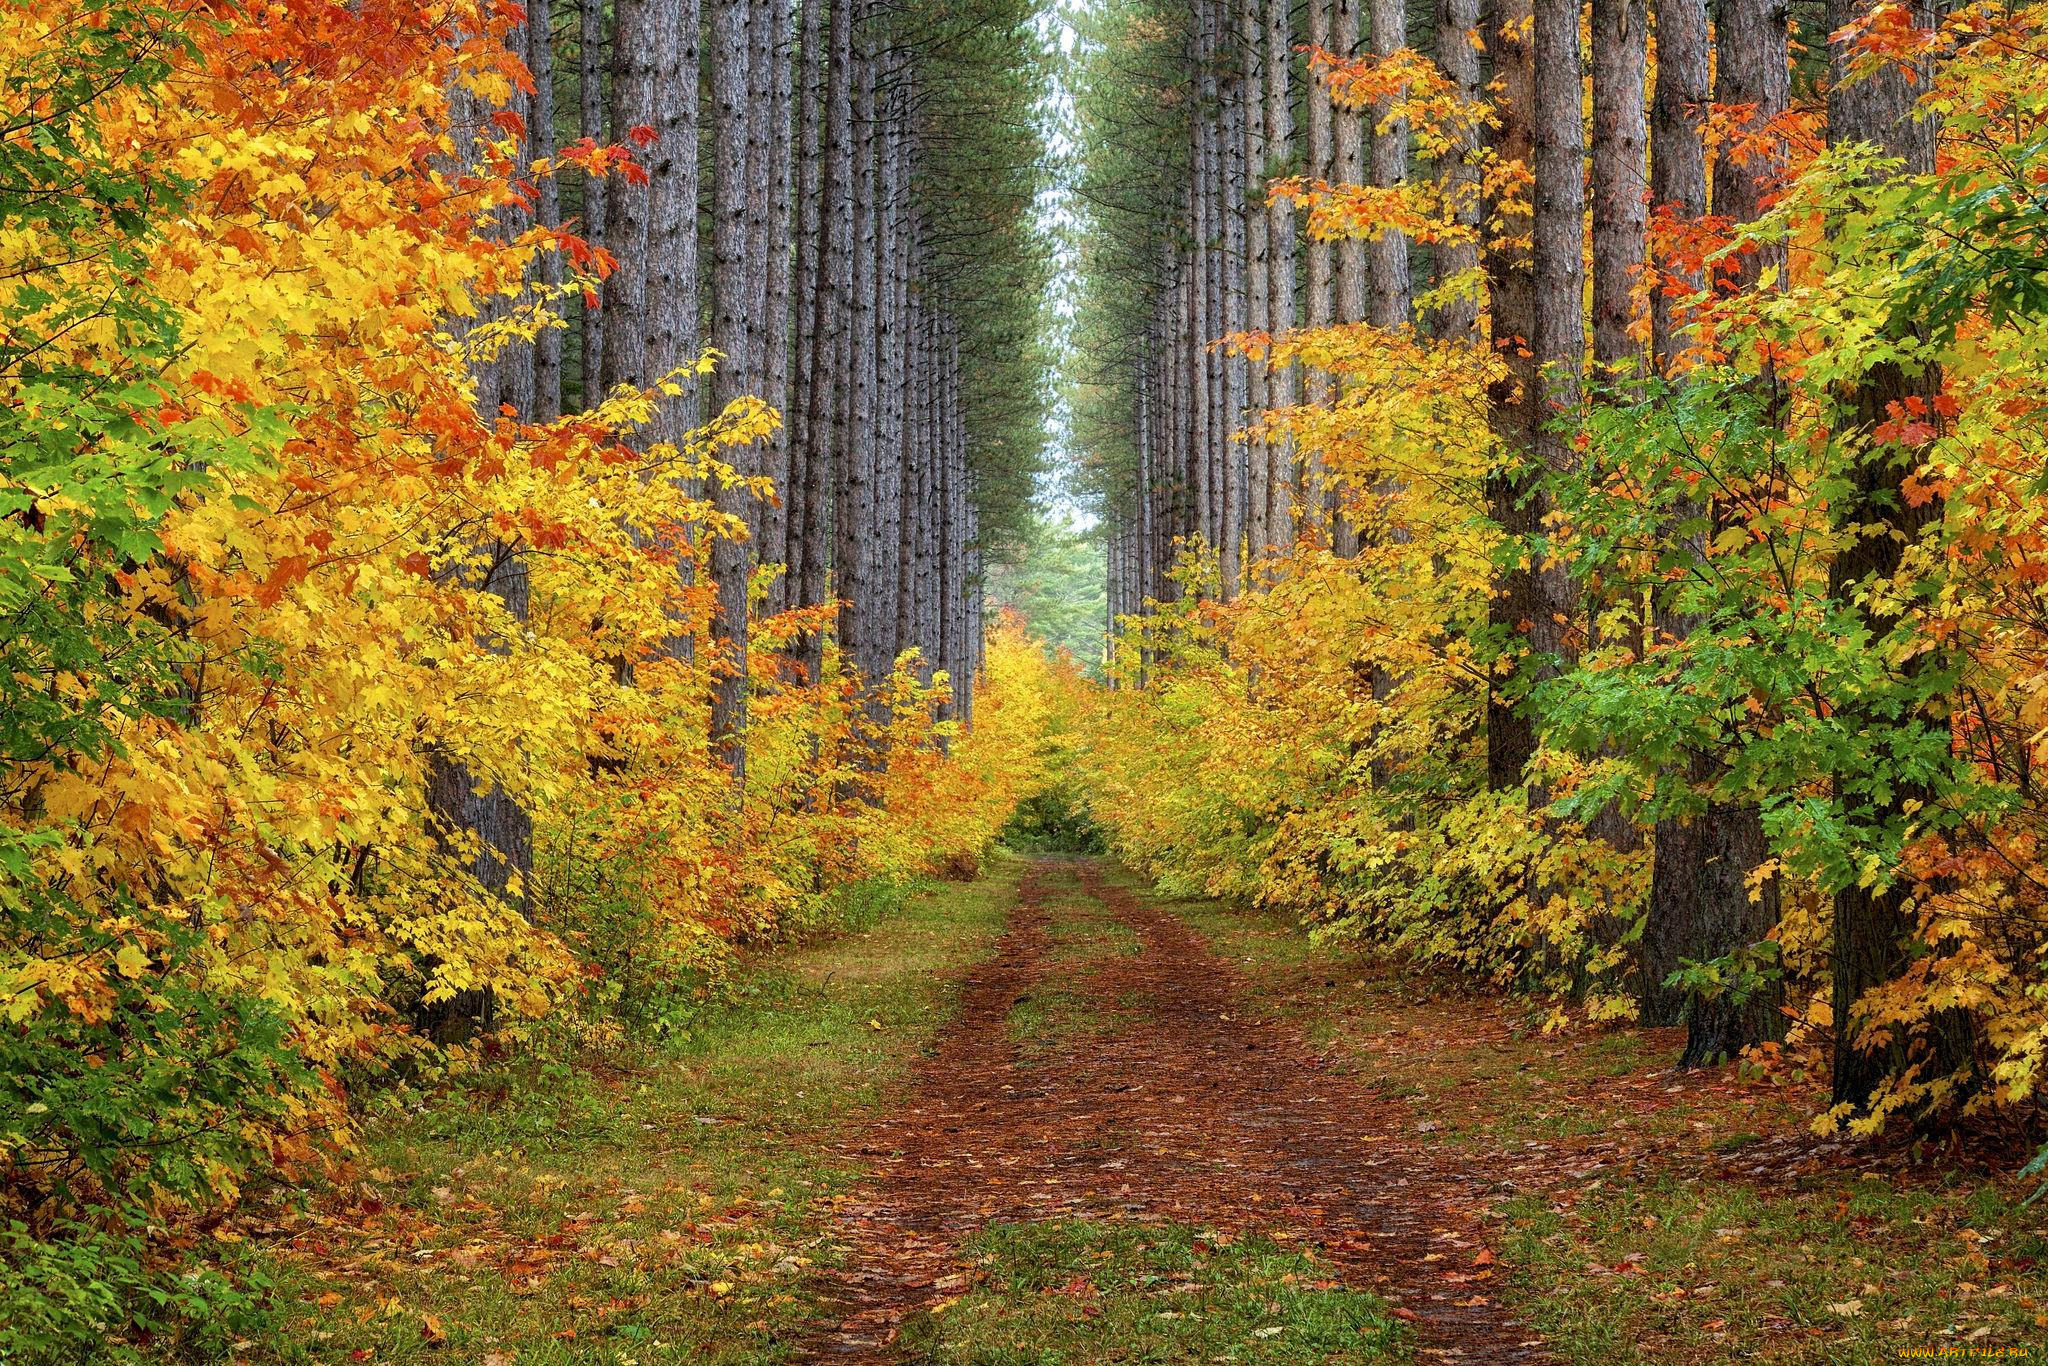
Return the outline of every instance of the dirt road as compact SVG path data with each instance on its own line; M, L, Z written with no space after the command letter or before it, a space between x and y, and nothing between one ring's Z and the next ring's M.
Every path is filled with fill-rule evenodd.
M1045 858L1032 864L1006 935L962 984L959 1015L919 1071L909 1104L859 1137L851 1152L878 1174L841 1215L840 1237L854 1248L815 1354L819 1360L892 1362L901 1321L961 1285L960 1239L991 1223L1057 1219L1165 1221L1233 1233L1258 1232L1314 1249L1346 1283L1382 1295L1411 1326L1421 1361L1535 1362L1550 1358L1496 1299L1493 1266L1474 1217L1484 1176L1443 1158L1355 1080L1331 1069L1298 1032L1250 1014L1236 973L1169 910L1128 888L1098 861Z

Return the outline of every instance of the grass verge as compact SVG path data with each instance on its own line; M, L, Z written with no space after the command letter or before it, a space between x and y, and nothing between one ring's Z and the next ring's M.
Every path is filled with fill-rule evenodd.
M1807 1121L1825 1104L1815 1079L1787 1069L1674 1072L1682 1031L1572 1026L1563 1035L1543 1032L1544 1014L1527 1001L1468 993L1343 946L1314 943L1284 918L1196 901L1170 907L1244 971L1256 1008L1289 1021L1373 1086L1390 1107L1389 1123L1429 1153L1493 1177L1492 1240L1511 1277L1512 1298L1564 1360L1581 1364L1702 1362L1857 1363L2040 1352L2048 1345L2048 1204L2020 1207L2033 1186L1933 1151L1864 1148L1812 1136Z
M900 1341L908 1360L951 1366L1091 1366L1095 1363L1234 1362L1257 1366L1328 1363L1335 1366L1403 1360L1404 1333L1375 1296L1343 1288L1308 1254L1259 1237L1239 1239L1173 1225L1108 1224L1074 1221L995 1226L972 1237L962 1251L975 1267L973 1287L907 1322Z
M953 1009L952 978L999 934L1022 867L997 858L981 883L923 888L863 931L765 955L749 976L750 994L705 1022L686 1043L563 1064L533 1064L438 1096L373 1140L357 1175L300 1214L254 1231L291 1331L287 1341L241 1345L240 1361L443 1363L771 1363L790 1360L811 1322L813 1278L842 1252L827 1234L831 1202L860 1176L824 1145L883 1106Z

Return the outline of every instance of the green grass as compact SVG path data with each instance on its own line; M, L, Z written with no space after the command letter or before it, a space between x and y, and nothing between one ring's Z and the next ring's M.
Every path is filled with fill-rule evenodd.
M1237 1240L1180 1226L1054 1222L991 1227L968 1241L962 1253L975 1268L974 1282L960 1297L907 1321L900 1341L909 1360L954 1366L1090 1366L1096 1363L1228 1362L1270 1366L1310 1363L1352 1364L1407 1360L1405 1334L1377 1297L1340 1287L1311 1254L1256 1237Z
M2048 1249L2037 1223L1995 1189L1960 1181L1950 1188L1903 1188L1868 1175L1848 1183L1835 1179L1798 1183L1790 1190L1661 1178L1565 1204L1524 1196L1507 1205L1506 1255L1541 1292L1534 1318L1568 1361L1603 1363L1637 1359L1716 1360L1738 1348L1751 1360L1792 1362L1891 1362L1908 1346L2027 1347L2044 1339L2040 1265Z
M1244 971L1257 1009L1290 1022L1394 1107L1391 1123L1427 1127L1429 1145L1447 1160L1511 1177L1517 1189L1491 1211L1510 1294L1563 1360L1594 1366L1746 1360L1807 1364L1898 1361L1907 1348L2041 1349L2048 1341L2048 1204L2019 1208L2032 1184L1951 1169L1935 1158L1890 1165L1852 1149L1812 1155L1805 1128L1825 1099L1798 1071L1749 1080L1734 1070L1675 1076L1678 1033L1578 1026L1546 1034L1533 1001L1476 995L1348 946L1316 943L1282 917L1189 900L1170 907Z
M1102 1035L1105 1024L1094 1002L1085 992L1041 984L1030 993L1017 999L1006 1015L1005 1026L1009 1038L1017 1044L1021 1060L1030 1063L1041 1062L1059 1053L1065 1046L1077 1040Z
M981 883L924 889L862 931L768 955L751 970L748 993L704 1022L689 1040L657 1051L580 1057L567 1064L520 1063L446 1092L374 1137L359 1173L288 1228L297 1236L262 1250L289 1330L282 1341L251 1346L241 1360L421 1363L771 1363L790 1360L812 1320L816 1274L844 1252L830 1237L831 1203L861 1175L824 1146L888 1102L954 1007L950 980L999 934L1021 867L999 859Z

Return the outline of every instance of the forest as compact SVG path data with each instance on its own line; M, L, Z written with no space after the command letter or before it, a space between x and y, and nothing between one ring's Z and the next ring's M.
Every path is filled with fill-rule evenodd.
M2048 729L2048 9L1932 0L9 0L0 66L0 1363L363 1363L1830 1362L2029 1355L2048 1339L2048 804L2033 775Z

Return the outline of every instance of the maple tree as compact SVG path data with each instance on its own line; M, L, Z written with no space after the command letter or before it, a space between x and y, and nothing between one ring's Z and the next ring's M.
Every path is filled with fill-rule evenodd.
M1307 305L1238 330L1192 324L1303 396L1237 415L1238 441L1209 444L1200 386L1184 387L1172 198L1116 202L1096 213L1083 430L1109 535L1111 686L1095 697L1079 764L1116 851L1175 890L1288 906L1317 928L1553 998L1559 1013L1689 1025L1688 1063L1825 1054L1836 1103L1815 1122L1859 1132L2035 1106L2040 1051L2030 729L2025 559L2037 490L2031 395L2042 314L2027 272L2040 101L2023 72L2040 39L2038 13L1972 6L1941 20L1905 5L1843 6L1801 40L1833 59L1824 84L1794 66L1784 12L1724 6L1717 23L1677 0L1659 7L1661 61L1644 81L1627 16L1595 4L1590 149L1596 197L1650 170L1646 222L1579 207L1588 113L1580 98L1579 8L1504 11L1498 28L1447 4L1417 33L1396 13L1356 49L1315 28L1301 57L1311 148L1305 175L1252 174L1247 216L1290 205L1305 239L1421 253L1429 287L1380 311L1345 311L1341 269L1307 263ZM1107 16L1083 123L1112 154L1147 163L1188 137L1199 178L1205 125L1260 97L1251 86L1166 102L1172 117L1139 124L1127 112L1150 84L1194 92L1211 44L1252 45L1236 8L1172 20L1134 4ZM1285 518L1252 535L1184 500L1181 470L1222 489L1258 483L1271 451L1289 452ZM1367 107L1376 137L1411 141L1397 175L1344 173L1320 158L1328 120ZM1466 57L1489 51L1496 80L1483 91ZM1591 265L1591 334L1579 272Z
M557 177L630 203L667 129L540 150L533 30L517 8L455 0L280 0L225 6L170 1L15 10L0 45L5 456L0 458L0 611L7 613L4 819L0 819L0 1237L0 1345L57 1354L112 1331L227 1332L254 1298L219 1272L181 1278L159 1235L229 1208L251 1176L309 1177L350 1150L365 1087L393 1070L467 1066L483 1030L501 1047L538 1018L568 1014L599 1033L689 999L732 969L736 944L796 932L841 884L903 878L973 859L1040 776L1032 652L1010 627L967 650L967 490L947 552L946 657L934 668L913 639L858 664L833 640L801 675L780 667L800 636L825 641L835 602L755 612L752 550L736 609L722 567L779 489L755 468L784 418L732 375L730 354L672 349L558 416L562 333L631 266L560 219ZM754 676L743 787L717 706ZM675 416L710 378L720 404L688 423ZM982 724L949 719L979 690Z

